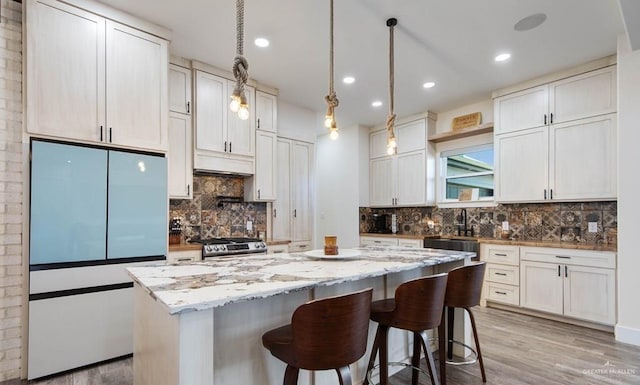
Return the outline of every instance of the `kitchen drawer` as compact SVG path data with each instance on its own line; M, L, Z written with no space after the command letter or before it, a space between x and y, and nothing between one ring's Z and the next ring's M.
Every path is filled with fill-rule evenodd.
M268 245L267 248L267 254L277 254L288 253L289 251L289 245L285 244L280 244L282 245Z
M531 261L544 262L591 267L616 268L616 253L612 252L608 252L587 250L535 247L521 247L521 259Z
M519 300L520 296L519 291L519 287L515 286L502 284L498 283L489 282L485 282L485 288L484 288L486 292L485 296L488 301L492 301L512 305L519 306Z
M490 282L506 284L511 285L519 285L519 267L515 266L502 265L498 264L487 264L486 275L486 281Z
M520 253L520 246L503 245L485 244L481 244L481 251L482 259L489 263L493 263L517 266L519 265Z
M370 237L362 236L360 238L360 244L366 246L398 246L398 239L396 238L374 237Z
M167 258L167 263L175 263L191 261L202 261L202 250L185 250L183 251L177 251L169 252Z
M423 239L407 239L399 238L398 240L397 238L398 246L404 247L415 248L424 248L423 243L424 243Z
M290 243L288 248L290 253L307 251L311 250L311 242L293 242L291 243Z

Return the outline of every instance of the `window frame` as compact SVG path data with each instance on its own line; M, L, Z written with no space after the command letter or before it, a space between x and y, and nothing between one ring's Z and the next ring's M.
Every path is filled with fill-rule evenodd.
M496 176L495 153L494 154L494 162L492 171L469 173L452 176L447 176L447 158L453 156L489 150L496 150L493 142L472 144L461 146L452 147L442 151L438 152L438 156L437 160L438 164L438 200L437 205L440 207L479 207L496 206ZM484 175L493 175L494 184L493 189L494 194L490 197L480 197L476 200L461 201L457 199L446 198L447 186L447 180L452 179L476 176L482 176Z

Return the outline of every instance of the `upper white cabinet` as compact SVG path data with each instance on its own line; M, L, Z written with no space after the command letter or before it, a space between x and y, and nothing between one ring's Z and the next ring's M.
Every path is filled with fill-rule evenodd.
M276 178L277 156L277 135L274 133L260 130L256 130L256 142L255 173L253 176L245 178L245 201L272 201L276 199Z
M170 63L169 70L169 110L175 112L186 114L191 114L192 102L191 104L192 93L191 80L192 78L191 69L182 67Z
M256 93L256 129L269 132L277 133L277 96L257 90Z
M245 90L250 108L250 119L242 120L235 114L229 111L230 96L234 86L233 81L196 69L195 74L195 134L195 145L194 168L203 170L247 174L253 174L254 170L255 114L255 91L253 87L247 85Z
M154 150L166 150L168 117L167 110L167 70L168 60L166 40L69 5L52 0L30 0L27 4L27 80L27 121L26 128L28 133L85 141L109 143Z
M494 104L495 126L493 131L497 134L501 134L570 121L600 115L616 112L616 70L615 65L598 70L567 78L554 82L496 98Z
M434 189L433 178L430 186L428 182L428 176L434 174L433 161L433 151L427 147L426 134L426 122L424 118L396 126L397 155L387 155L386 148L387 130L375 131L370 134L370 206L410 206L430 204L434 202L433 193Z
M496 128L494 132L495 152L497 168L496 177L497 200L501 202L527 202L616 199L617 177L616 145L617 139L617 118L615 112L615 67L608 67L495 99Z
M191 105L191 69L172 64L169 67L169 142L168 165L169 172L168 179L168 192L170 198L188 199L192 198L193 168L193 147Z

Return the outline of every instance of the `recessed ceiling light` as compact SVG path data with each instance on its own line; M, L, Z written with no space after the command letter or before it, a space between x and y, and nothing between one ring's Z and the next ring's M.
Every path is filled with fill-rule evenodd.
M423 87L426 88L431 88L435 86L435 83L433 82L427 82L423 84Z
M352 76L347 76L343 78L343 82L346 84L351 84L355 82L355 78Z
M507 53L503 53L498 55L497 55L494 60L497 62L502 62L508 60L511 56L511 54Z
M260 37L255 39L254 42L255 45L262 48L268 47L270 44L269 40L265 38Z
M374 101L370 104L374 107L379 107L383 105L382 101L377 100L375 101Z
M522 19L517 22L514 26L514 30L519 31L525 31L533 29L537 27L543 23L547 18L546 14L542 13L536 13L538 14L533 14Z

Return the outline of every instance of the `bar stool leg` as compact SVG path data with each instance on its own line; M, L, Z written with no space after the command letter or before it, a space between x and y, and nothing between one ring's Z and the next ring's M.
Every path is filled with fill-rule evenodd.
M388 380L388 371L387 344L389 327L384 325L378 325L367 369L363 383L363 385L369 385L368 375L375 365L375 359L379 352L380 358L380 385L386 385Z
M454 328L454 320L455 308L449 307L447 309L447 324L448 328L447 333L447 357L450 361L453 357L453 350Z
M298 380L299 368L294 367L290 365L287 365L284 378L283 385L296 385Z
M469 308L464 308L467 312L469 314L473 333L475 345L477 350L478 360L481 372L482 380L484 382L486 382L486 378L482 355L476 327L475 319L472 312Z
M416 333L423 351L424 351L428 369L429 369L430 378L433 385L440 385L437 374L435 366L435 362L431 351L429 347L428 340L426 333L426 331L419 332L421 333Z
M418 369L420 364L420 359L421 347L422 345L420 339L422 338L418 332L413 332L413 345L412 368L413 366L412 373L412 385L418 385L418 379L419 373Z
M438 351L439 361L440 375L439 373L440 381L440 385L447 385L446 370L446 353L445 349L446 345L446 327L444 321L445 314L445 310L443 307L442 313L441 322L438 328L438 345L439 343Z
M352 379L350 371L349 366L345 366L347 367L342 367L338 369L336 369L337 375L338 373L339 383L341 385L352 385Z

